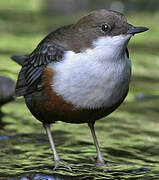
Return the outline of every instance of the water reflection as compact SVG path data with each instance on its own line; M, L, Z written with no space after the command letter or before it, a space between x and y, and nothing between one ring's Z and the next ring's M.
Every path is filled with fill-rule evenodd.
M125 105L128 111L133 110L133 104L124 104L117 113L106 119L101 120L96 123L96 129L102 152L107 163L107 167L96 167L92 160L96 154L95 149L91 135L87 125L77 125L67 124L60 122L52 126L53 133L57 150L62 159L70 164L74 172L70 172L64 165L59 167L58 171L53 172L53 158L51 150L49 146L48 139L40 123L32 117L21 100L17 100L16 102L6 105L3 109L4 115L1 120L0 127L0 157L1 161L0 166L0 178L4 179L21 180L65 180L78 179L82 180L97 179L139 179L152 178L159 175L158 170L158 132L159 132L151 113L147 118L144 114L132 114L125 111ZM145 122L140 121L140 116L145 116ZM128 116L125 118L125 114ZM150 124L149 120L152 120ZM149 127L147 125L149 121Z

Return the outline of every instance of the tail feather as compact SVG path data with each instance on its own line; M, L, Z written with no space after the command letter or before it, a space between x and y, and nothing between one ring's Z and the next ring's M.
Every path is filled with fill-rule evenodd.
M25 60L26 60L27 56L28 55L20 55L22 56L14 55L16 56L11 56L12 61L13 60L17 63L22 66L23 65Z
M18 76L18 79L16 84L15 93L15 97L22 96L24 96L26 93L26 89L27 89L25 81L25 75L24 75L26 68L24 67L23 66L24 63L27 58L27 55L21 55L23 56L14 55L16 56L12 56L11 59L15 61L17 63L22 66L22 68Z

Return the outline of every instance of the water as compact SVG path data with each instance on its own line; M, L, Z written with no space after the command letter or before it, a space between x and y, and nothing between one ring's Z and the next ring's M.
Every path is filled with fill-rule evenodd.
M136 106L136 102L122 104L119 110L108 117L96 122L96 132L104 158L106 162L106 167L96 167L92 160L90 160L96 156L95 146L94 146L90 131L86 124L78 125L68 124L61 122L52 125L52 133L55 140L56 147L61 159L69 163L73 170L71 173L65 166L61 165L57 171L52 171L53 167L53 158L46 134L40 122L37 121L29 112L24 104L23 99L18 99L16 101L6 105L2 109L4 113L1 119L0 128L0 179L9 180L68 180L81 179L81 180L104 179L157 179L159 176L158 166L159 160L158 148L159 150L158 142L159 128L157 120L157 110L153 108L154 102L159 100L141 101L137 102L138 106ZM150 108L146 110L146 104L149 104Z

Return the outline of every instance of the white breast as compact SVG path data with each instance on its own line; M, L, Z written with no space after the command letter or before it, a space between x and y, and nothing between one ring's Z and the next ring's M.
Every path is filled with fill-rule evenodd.
M63 97L65 101L69 102L76 106L76 107L89 108L110 107L119 101L126 92L128 88L130 80L131 70L131 64L129 59L125 55L121 55L117 49L117 47L112 48L112 46L106 46L105 42L105 39L100 39L99 42L95 42L94 48L80 53L75 53L71 51L67 51L62 62L52 63L48 66L53 69L54 73L54 79L53 77L52 87L55 92ZM115 39L116 43L120 40Z

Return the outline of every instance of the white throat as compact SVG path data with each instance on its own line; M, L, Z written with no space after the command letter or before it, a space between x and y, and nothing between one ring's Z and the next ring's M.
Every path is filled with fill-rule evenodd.
M101 54L103 54L107 57L104 58L105 61L105 58L108 60L113 60L122 58L123 55L124 57L124 55L123 51L124 52L129 40L130 40L131 36L132 35L118 35L120 36L116 36L110 37L111 36L105 37L101 37L97 40L94 42L93 43L93 47L94 45L95 49L99 49L104 52Z
M75 107L80 108L90 108L110 107L116 103L124 96L128 89L130 79L131 71L131 65L130 61L123 52L123 49L127 46L130 36L119 35L121 36L109 37L103 37L98 39L97 41L93 42L93 49L88 49L80 53L75 53L71 51L66 52L62 61L50 64L49 66L53 69L55 75L52 81L52 88L57 94L62 96L65 101L72 103Z

